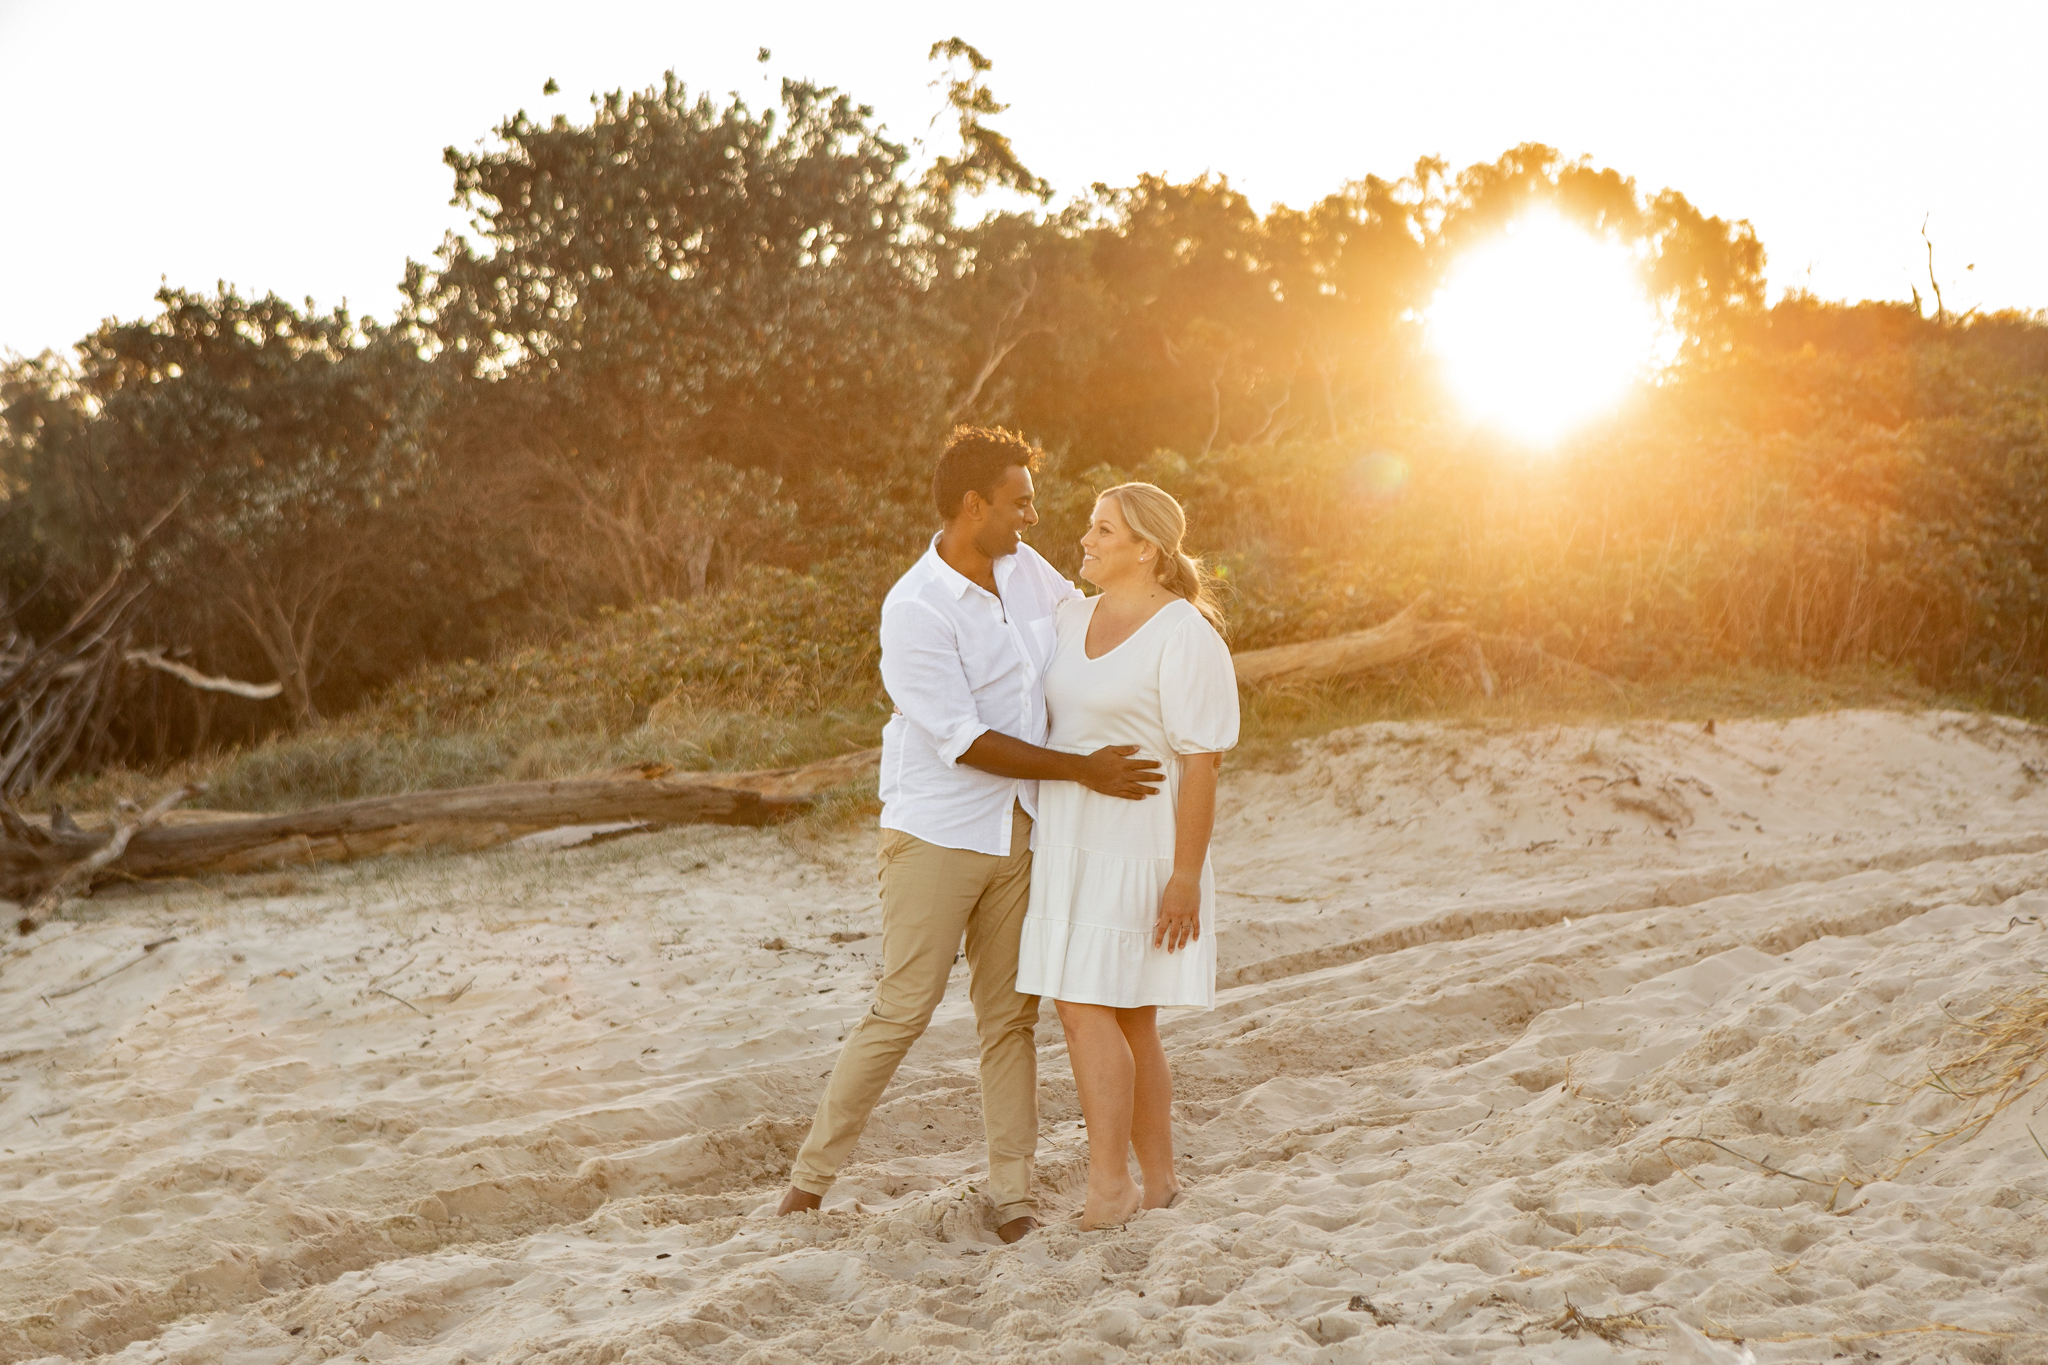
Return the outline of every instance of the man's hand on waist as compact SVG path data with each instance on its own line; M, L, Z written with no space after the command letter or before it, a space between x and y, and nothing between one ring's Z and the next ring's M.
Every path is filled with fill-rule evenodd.
M1137 756L1138 745L1110 745L1086 755L1074 756L1082 771L1074 779L1100 794L1134 800L1155 794L1158 783L1162 781L1162 771L1157 760Z
M1075 781L1103 795L1135 800L1154 795L1163 776L1158 761L1136 756L1137 745L1108 745L1090 754L1079 755L1043 748L992 730L979 735L960 756L958 762L1004 777L1034 780Z

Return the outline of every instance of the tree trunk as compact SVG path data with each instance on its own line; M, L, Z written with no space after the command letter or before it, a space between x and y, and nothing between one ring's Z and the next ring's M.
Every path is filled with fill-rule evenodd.
M1202 446L1200 454L1207 457L1220 432L1221 408L1220 381L1227 367L1227 361L1219 361L1209 377L1209 390L1211 410L1211 424Z
M304 728L318 723L321 718L312 698L311 657L314 646L314 628L321 610L343 585L340 573L321 573L310 588L297 594L297 600L286 603L277 585L265 579L264 566L249 563L229 551L242 579L240 596L227 599L275 672L296 727Z
M686 588L689 596L701 596L706 590L710 565L717 543L715 535L699 527L686 539L682 554Z

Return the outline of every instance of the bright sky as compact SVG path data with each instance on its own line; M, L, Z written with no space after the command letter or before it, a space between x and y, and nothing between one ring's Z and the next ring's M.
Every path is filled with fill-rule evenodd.
M1072 3L741 4L382 0L337 4L0 0L0 351L64 347L105 317L144 315L160 279L204 289L219 281L389 317L406 257L427 258L456 217L440 149L473 143L513 109L580 114L590 91L653 84L670 67L690 86L772 99L763 72L835 83L875 107L899 138L922 134L938 103L925 50L957 32L995 59L994 89L1014 106L999 124L1063 196L1146 172L1224 172L1257 203L1304 203L1366 172L1396 177L1426 153L1463 165L1532 139L1617 167L1650 189L1672 185L1710 213L1751 219L1769 252L1772 283L1836 297L1902 297L1926 279L1925 218L1949 306L2048 308L2048 217L2047 5L2040 3L1760 3L1413 3Z

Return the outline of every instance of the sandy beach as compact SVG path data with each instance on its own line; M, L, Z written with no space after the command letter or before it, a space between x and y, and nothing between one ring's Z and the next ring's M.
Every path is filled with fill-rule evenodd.
M1847 712L1781 722L1482 728L1387 722L1304 742L1290 771L1226 770L1215 850L1222 922L1219 1008L1168 1019L1188 1199L1109 1233L1075 1231L1085 1148L1055 1013L1041 1014L1043 1232L1006 1247L991 1232L966 993L957 988L906 1064L823 1211L776 1220L773 1205L843 1031L864 1010L879 948L871 831L689 829L566 848L539 841L472 856L370 863L103 898L11 945L0 975L0 1360L471 1362L1426 1361L2048 1361L2048 1127L2032 1095L1975 1133L1929 1146L1973 1109L1926 1081L1968 1047L1965 1021L2048 969L2048 733L1992 716Z

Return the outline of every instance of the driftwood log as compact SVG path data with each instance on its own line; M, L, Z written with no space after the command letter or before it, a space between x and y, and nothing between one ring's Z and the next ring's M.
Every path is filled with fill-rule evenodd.
M178 805L204 788L186 785L166 795L146 811L137 812L131 807L122 811L113 829L83 858L69 863L30 901L26 901L19 928L27 934L76 887L88 885L98 872L122 857L136 834L153 828ZM58 807L52 812L51 825L52 835L84 834ZM6 832L13 834L12 824Z
M1528 659L1544 667L1602 683L1623 697L1627 694L1620 680L1570 659L1561 658L1530 641L1511 636L1477 632L1463 622L1425 621L1418 615L1426 596L1378 626L1322 640L1245 652L1232 657L1239 687L1258 688L1335 679L1417 658L1453 643L1462 643L1475 680L1487 697L1494 696L1500 683L1481 646L1493 646Z
M803 811L821 794L870 776L879 765L879 748L800 767L740 773L676 773L659 765L587 778L508 783L371 798L286 815L230 816L172 824L155 822L171 803L135 823L117 822L112 830L86 830L61 817L36 825L0 803L0 898L44 909L66 890L113 880L146 880L241 872L401 853L476 850L559 826L637 822L658 826L704 823L763 826ZM1419 601L1377 627L1320 641L1251 651L1234 656L1238 683L1249 688L1328 679L1400 662L1473 635L1464 624L1420 620Z
M598 777L491 785L372 798L295 813L270 816L237 816L131 830L124 849L88 874L91 881L144 880L249 871L409 852L475 850L564 825L617 823L765 825L801 812L819 795L873 771L879 751L870 750L799 768L742 773L676 774L658 765ZM84 830L64 819L43 827L0 805L0 896L27 906L107 849L121 831Z
M1463 623L1424 621L1418 614L1425 601L1420 599L1376 627L1316 641L1249 651L1233 657L1239 687L1258 688L1280 684L1319 681L1353 674L1418 657L1454 640L1471 638L1470 628Z

